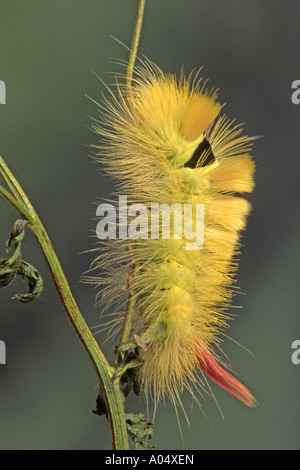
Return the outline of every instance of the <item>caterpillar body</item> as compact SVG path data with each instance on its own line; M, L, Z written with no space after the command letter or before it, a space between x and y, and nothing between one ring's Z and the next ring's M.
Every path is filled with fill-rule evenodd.
M182 390L186 388L192 392L193 387L204 384L198 374L199 368L222 387L250 407L256 403L250 391L223 367L217 353L220 342L220 335L230 317L228 311L234 291L233 284L239 250L239 236L245 225L251 206L239 193L252 192L254 164L250 156L252 139L243 135L243 130L224 116L215 91L207 91L205 84L195 76L165 74L150 61L144 61L136 69L130 88L117 83L117 92L104 99L101 108L101 120L93 123L94 131L101 136L98 158L116 180L118 192L127 196L129 204L143 204L150 213L151 204L203 205L204 211L204 243L200 250L187 250L185 236L178 237L172 225L169 239L151 238L150 228L146 237L104 240L101 252L94 262L94 268L102 272L91 279L101 287L99 295L106 306L113 304L116 311L126 309L129 288L136 301L132 333L143 347L140 374L147 390L157 400L168 395L175 404L179 401ZM123 320L121 315L114 321L117 326Z

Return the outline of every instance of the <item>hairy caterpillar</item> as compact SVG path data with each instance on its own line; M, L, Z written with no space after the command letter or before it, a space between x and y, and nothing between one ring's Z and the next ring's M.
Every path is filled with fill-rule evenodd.
M220 342L219 336L230 316L227 311L234 291L232 284L237 265L236 256L239 250L239 233L244 227L251 205L236 193L252 192L254 164L249 154L252 139L242 135L242 129L220 114L222 106L217 102L217 92L208 90L197 78L165 74L148 60L136 67L130 89L118 83L116 95L110 90L110 97L101 104L101 121L94 121L94 131L101 136L98 158L116 180L119 194L126 195L129 204L143 204L149 213L152 204L204 205L204 245L197 251L186 250L186 239L177 237L173 225L169 239L153 239L150 232L134 240L128 238L104 241L103 250L94 263L94 268L102 272L91 279L101 287L100 297L105 304L124 311L128 297L128 286L137 300L132 332L143 346L140 372L146 389L152 393L156 401L168 395L174 403L178 402L181 391L185 388L190 389L202 382L197 375L199 368L221 386L248 406L253 406L256 402L250 391L221 366L215 350ZM122 319L122 313L115 321L116 327ZM124 228L120 220L119 231ZM160 217L160 235L162 226Z

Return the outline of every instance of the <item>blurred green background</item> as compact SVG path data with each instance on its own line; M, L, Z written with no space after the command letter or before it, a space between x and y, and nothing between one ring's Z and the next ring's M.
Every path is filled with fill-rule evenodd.
M223 348L241 379L253 391L259 402L258 408L248 409L213 384L212 389L223 413L223 418L214 400L207 397L201 411L187 394L183 399L190 422L189 427L180 412L181 432L174 411L168 403L158 408L153 444L162 449L299 449L300 406L299 402L300 366L293 365L291 343L300 338L299 303L299 194L300 107L291 103L291 83L300 78L299 48L300 40L300 5L299 1L269 0L148 0L141 43L139 52L154 61L165 71L180 72L182 64L187 72L203 66L202 76L210 78L209 85L220 89L220 100L227 103L225 110L228 116L244 123L247 134L264 136L255 144L254 154L257 165L256 190L250 198L254 208L243 240L244 246L237 282L244 294L234 302L243 306L227 333L234 341L224 338ZM80 283L80 275L90 266L91 254L79 254L93 246L90 236L95 228L95 201L112 190L111 183L97 173L97 167L89 158L89 144L98 142L90 128L90 116L97 117L97 108L85 95L98 100L105 89L92 72L98 73L109 84L113 73L121 71L112 58L128 59L128 53L111 35L130 46L138 0L1 0L0 79L5 81L7 89L7 105L0 105L0 151L30 197L48 230L82 312L91 327L99 325L99 309L94 308L94 288ZM24 258L38 267L45 281L45 289L40 300L25 306L10 299L17 292L24 292L27 286L20 280L0 292L0 340L6 341L7 365L0 366L0 449L111 449L109 428L105 420L92 414L97 393L97 378L62 309L44 260L32 235L28 231L23 246ZM4 245L17 215L1 200L0 258L5 256ZM132 396L128 402L128 411L147 411L144 401ZM112 357L113 341L103 346L107 356Z

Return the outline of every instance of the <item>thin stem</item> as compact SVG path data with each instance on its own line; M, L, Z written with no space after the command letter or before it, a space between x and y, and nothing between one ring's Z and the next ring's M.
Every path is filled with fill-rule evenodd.
M28 221L32 221L32 219L31 215L28 210L11 195L6 189L1 186L0 187L0 197L9 204L25 219Z
M136 299L132 286L132 281L134 277L136 270L136 264L134 258L134 245L130 244L128 247L129 255L131 255L132 261L132 271L130 275L128 275L127 282L128 293L129 291L128 298L127 307L123 324L122 330L119 341L118 349L124 344L128 341L130 335L132 323L135 311Z
M132 44L128 64L126 78L126 84L129 91L131 88L131 84L133 73L135 63L140 39L145 6L146 0L139 0L136 19L135 27L133 35ZM132 322L134 315L135 306L136 302L136 298L132 291L131 284L131 280L134 275L136 267L133 259L133 265L132 274L128 278L128 287L129 293L127 307L123 324L123 326L119 342L118 347L119 348L128 341L131 329ZM133 247L131 244L129 247L129 251L133 251Z
M25 211L23 205L19 202L4 189L0 185L0 196L6 201L26 219L29 223L28 225L36 237L40 245L46 260L60 298L71 324L92 362L100 381L100 387L106 406L107 413L111 428L113 448L125 450L129 448L125 419L122 392L117 384L112 385L113 372L103 353L82 316L72 294L69 286L50 239L45 229L32 205L17 181L6 165L1 158L1 169L0 173L9 184L10 188L14 188L14 193L26 205Z
M17 201L19 201L23 206L27 207L29 212L31 215L31 219L34 219L35 212L32 207L28 198L18 182L14 177L12 173L1 156L0 157L0 173L9 188Z
M127 87L129 88L131 84L133 74L134 66L136 59L138 47L140 39L142 25L143 19L146 0L139 0L135 27L133 37L130 56L129 59L126 78Z
M28 221L28 225L38 240L46 260L62 303L72 326L90 358L93 364L100 381L100 390L104 399L112 434L113 448L125 450L129 449L125 418L122 393L119 380L112 381L113 375L113 370L108 363L99 346L82 316L72 294L65 276L48 235L36 212L22 188L2 158L0 156L0 173L10 190L11 194L0 185L0 197L10 204L24 219ZM139 44L146 0L139 0L136 20L126 78L127 87L130 88ZM136 298L129 287L129 297L126 315L119 345L127 341L130 333Z
M124 321L121 335L118 346L119 348L128 341L130 335L132 324L133 319L135 311L136 298L130 290L125 317Z
M128 448L128 444L127 431L124 422L125 419L124 414L122 392L115 387L114 394L112 390L112 370L104 355L82 316L74 299L60 264L54 250L51 242L40 220L32 226L32 230L41 246L50 270L59 295L69 319L79 339L83 345L93 364L100 381L100 387L105 399L108 416L111 426L114 449L124 449Z

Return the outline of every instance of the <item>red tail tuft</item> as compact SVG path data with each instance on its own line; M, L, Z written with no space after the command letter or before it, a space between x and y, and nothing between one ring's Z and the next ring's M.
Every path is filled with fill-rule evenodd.
M215 382L221 387L230 393L246 405L250 407L255 407L256 401L250 391L229 373L224 369L220 365L209 352L205 349L199 348L198 363L202 371L206 374Z

